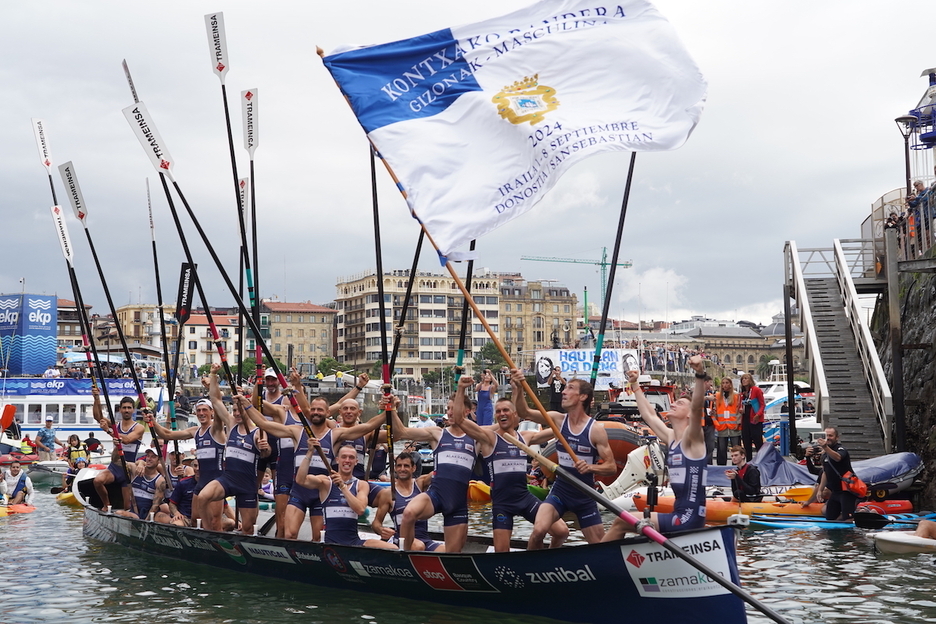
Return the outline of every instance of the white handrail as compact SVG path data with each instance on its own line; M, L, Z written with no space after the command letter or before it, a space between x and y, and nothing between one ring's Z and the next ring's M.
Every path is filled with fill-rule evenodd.
M829 390L819 349L816 331L812 317L798 252L794 241L787 241L785 252L787 257L788 283L792 282L801 320L801 328L804 334L805 346L810 362L810 378L812 386L816 394L816 414L817 422L823 423L823 414L829 413Z
M847 263L840 239L834 239L833 244L836 268L836 277L840 293L843 299L845 311L855 339L857 349L863 363L863 370L871 392L875 411L883 432L885 452L892 453L892 439L891 432L893 420L893 402L891 392L886 378L869 329L861 320L862 316L857 293L851 274L852 269Z

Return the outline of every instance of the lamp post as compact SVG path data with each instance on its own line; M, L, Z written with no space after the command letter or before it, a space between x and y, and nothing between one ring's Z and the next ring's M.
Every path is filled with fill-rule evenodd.
M914 126L918 120L913 115L904 115L894 119L904 139L905 155L906 196L909 197L911 193L911 176L909 152L909 138L913 131Z

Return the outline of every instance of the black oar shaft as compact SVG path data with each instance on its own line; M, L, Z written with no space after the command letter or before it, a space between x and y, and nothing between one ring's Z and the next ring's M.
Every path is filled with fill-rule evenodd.
M596 342L590 381L594 387L600 367L601 356L606 325L610 309L611 295L615 279L623 231L631 188L636 156L636 152L632 152L630 159L625 188L612 256L602 308L602 314L599 327L599 333Z
M464 360L466 343L468 332L470 312L470 305L466 297L463 301L462 310L462 314L459 337L457 364L454 377L455 384L457 383L462 373L462 368ZM473 257L468 260L466 279L465 283L466 291L470 294L472 288L474 259ZM476 240L470 241L470 251L473 252L476 247Z

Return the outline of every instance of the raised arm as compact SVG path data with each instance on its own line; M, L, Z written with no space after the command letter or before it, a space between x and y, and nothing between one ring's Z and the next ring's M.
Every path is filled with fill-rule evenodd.
M690 416L687 430L682 439L690 442L701 442L704 446L703 423L704 414L703 410L706 387L707 376L704 369L704 362L700 356L697 355L690 357L689 364L695 373L695 380L694 389L692 395Z
M408 440L428 442L433 444L437 442L442 430L438 427L433 426L420 428L412 428L405 426L399 418L396 408L390 410L392 421L392 428L394 441L403 440Z
M245 396L237 394L235 397L241 407L243 413L258 427L263 431L269 434L279 437L292 437L298 441L301 429L294 425L290 426L274 421L267 420L253 405ZM268 405L265 401L264 406Z
M519 417L523 420L530 420L542 426L551 427L550 422L537 410L530 409L526 401L526 394L523 385L524 378L522 372L514 368L511 372L511 383L513 391L514 403ZM559 412L547 412L547 415L556 423L557 429L564 420L565 415Z
M638 382L639 375L639 371L632 370L627 372L628 378L628 382L634 394L640 415L646 424L653 430L660 442L668 446L672 440L673 432L659 416L653 406L645 396L641 387Z
M144 421L147 425L152 427L160 438L166 440L179 440L192 439L194 436L194 431L198 428L190 428L174 431L159 424L152 414L145 414Z
M355 379L355 386L351 389L343 396L329 407L329 416L333 416L338 413L339 407L344 400L350 398L356 398L370 380L368 374L363 373Z
M454 399L454 403L452 413L453 424L459 427L472 438L478 442L487 446L493 446L496 442L494 431L480 426L470 419L466 417L466 409L465 402L467 389L474 383L473 377L462 375L459 380Z
M208 380L208 386L209 396L215 415L212 425L212 433L219 433L225 428L230 431L234 426L232 417L223 402L220 388L218 372L221 367L221 363L212 363Z

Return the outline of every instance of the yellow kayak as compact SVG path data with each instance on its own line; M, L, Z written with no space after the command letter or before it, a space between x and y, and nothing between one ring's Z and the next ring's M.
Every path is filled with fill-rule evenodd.
M80 507L82 506L71 491L60 492L56 497L57 503Z

